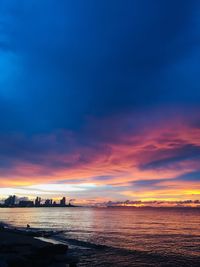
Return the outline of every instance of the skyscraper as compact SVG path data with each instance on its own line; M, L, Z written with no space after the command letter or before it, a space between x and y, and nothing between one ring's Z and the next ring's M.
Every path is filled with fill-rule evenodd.
M66 198L64 196L60 201L60 205L63 206L67 205L66 204Z
M39 197L38 196L35 200L35 206L40 206L41 202L41 198Z

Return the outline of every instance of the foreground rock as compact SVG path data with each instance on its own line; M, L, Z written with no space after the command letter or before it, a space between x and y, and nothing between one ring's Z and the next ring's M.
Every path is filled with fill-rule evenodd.
M67 245L61 244L54 244L43 241L24 234L20 232L9 231L9 229L0 229L0 267L61 267L67 267L65 266L73 267L77 266L78 260L70 256L70 253Z

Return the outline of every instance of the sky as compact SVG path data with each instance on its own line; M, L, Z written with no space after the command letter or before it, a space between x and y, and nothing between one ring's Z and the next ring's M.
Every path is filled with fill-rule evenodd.
M0 199L12 194L31 197L37 196L57 198L64 195L84 203L94 203L108 201L140 200L144 201L161 200L169 201L192 200L200 199L200 23L200 4L198 0L125 0L84 0L0 0Z

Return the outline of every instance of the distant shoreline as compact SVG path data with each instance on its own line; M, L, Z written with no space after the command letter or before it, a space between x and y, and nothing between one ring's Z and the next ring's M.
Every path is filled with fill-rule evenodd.
M60 205L56 206L0 206L0 208L13 208L11 209L16 208L73 208L80 207L82 206L69 205L63 206L59 206Z
M116 209L118 208L123 209L200 209L200 206L193 206L195 207L189 206L165 206L167 207L163 206L156 207L148 206L143 206L139 207L135 206L80 206L76 205L56 206L8 206L0 205L0 208L4 209L5 208L13 208L11 209L18 208L54 208L96 208L100 209L104 208L113 209L111 208Z

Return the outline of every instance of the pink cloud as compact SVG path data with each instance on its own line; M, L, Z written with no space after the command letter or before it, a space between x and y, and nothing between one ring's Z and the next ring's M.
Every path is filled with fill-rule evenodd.
M98 186L119 183L125 186L134 181L162 179L174 179L179 176L199 169L200 155L200 128L191 123L191 121L180 118L169 118L162 121L158 120L153 123L140 123L136 130L131 124L131 120L135 121L131 117L127 120L113 118L106 121L95 121L87 129L83 129L82 134L78 135L72 132L62 131L58 131L53 134L47 135L35 135L31 139L21 135L16 135L8 137L2 136L0 146L2 151L0 156L4 161L0 169L0 186L17 186L21 184L26 185L41 183L57 182L61 181L66 183L70 180L76 181L83 179L87 182L95 182ZM108 180L95 178L95 177L108 176ZM100 129L98 136L92 135ZM127 131L122 131L124 126ZM195 184L191 184L192 189Z

